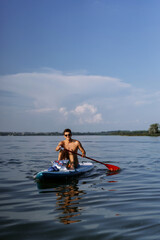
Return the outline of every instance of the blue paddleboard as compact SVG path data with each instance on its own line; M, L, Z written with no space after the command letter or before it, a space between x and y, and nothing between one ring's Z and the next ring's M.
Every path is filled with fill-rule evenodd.
M80 163L78 167L77 168L73 170L67 169L67 162L69 161L64 160L62 161L57 161L53 162L53 165L49 169L41 171L34 176L34 177L37 182L48 181L55 181L56 183L60 180L70 179L71 178L79 176L87 172L92 170L94 167L94 165L92 163L88 162L84 162Z

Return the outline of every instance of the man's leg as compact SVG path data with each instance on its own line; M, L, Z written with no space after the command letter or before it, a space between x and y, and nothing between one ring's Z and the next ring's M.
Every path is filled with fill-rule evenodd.
M68 153L64 150L60 150L58 157L58 161L62 160L66 160L69 159Z
M74 169L78 167L78 160L76 155L72 153L69 153L69 157L70 169Z

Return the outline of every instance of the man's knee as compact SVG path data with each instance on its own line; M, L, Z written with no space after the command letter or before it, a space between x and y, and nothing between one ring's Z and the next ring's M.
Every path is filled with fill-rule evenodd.
M62 160L69 159L68 154L65 150L60 150L58 160Z

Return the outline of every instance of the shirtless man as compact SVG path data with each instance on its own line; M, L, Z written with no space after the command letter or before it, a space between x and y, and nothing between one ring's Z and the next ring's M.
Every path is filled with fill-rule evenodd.
M65 129L63 133L64 133L65 140L61 141L56 148L56 151L58 151L60 150L58 158L58 161L61 160L69 159L69 167L70 169L74 169L78 167L79 162L78 161L77 155L73 153L69 152L64 149L66 149L70 150L76 153L77 153L78 149L82 152L82 157L85 157L86 152L85 151L80 142L77 140L72 139L72 134L70 129ZM65 150L61 150L61 147L65 148L63 149Z

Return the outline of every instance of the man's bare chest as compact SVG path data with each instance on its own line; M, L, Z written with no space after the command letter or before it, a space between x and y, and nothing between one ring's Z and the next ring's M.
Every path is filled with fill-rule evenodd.
M76 151L78 146L77 147L77 143L75 142L64 142L64 147L69 150Z

